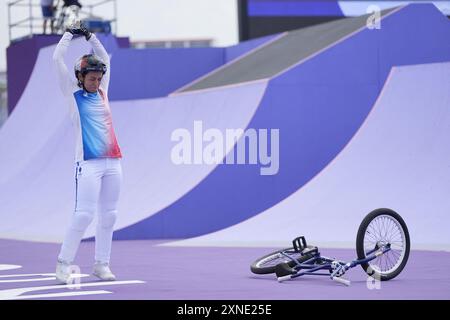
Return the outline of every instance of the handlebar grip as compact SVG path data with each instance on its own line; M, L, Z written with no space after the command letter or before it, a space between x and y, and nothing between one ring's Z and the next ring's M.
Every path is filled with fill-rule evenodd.
M337 277L332 277L332 281L333 280L339 283L343 284L347 286L350 286L351 282L352 281L343 278Z
M291 275L285 275L287 276L282 276L277 278L278 282L280 282L291 279Z

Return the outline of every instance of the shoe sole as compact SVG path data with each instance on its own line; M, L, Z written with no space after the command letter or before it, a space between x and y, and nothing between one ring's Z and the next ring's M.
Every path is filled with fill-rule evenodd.
M62 284L67 285L69 280L71 279L69 278L66 280L64 280L60 278L56 277L57 282L60 284Z
M114 278L103 278L99 275L95 273L92 273L92 275L98 278L103 281L114 281L116 280L115 276Z

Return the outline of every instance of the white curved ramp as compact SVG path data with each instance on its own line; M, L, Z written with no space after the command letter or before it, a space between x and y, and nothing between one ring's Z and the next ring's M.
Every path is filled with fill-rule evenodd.
M52 57L55 46L50 46L40 50L28 83L14 110L0 130L0 161L1 165L0 172L0 186L9 181L32 163L32 157L39 153L61 124L68 116L68 107L64 97L60 92L57 76ZM90 50L90 46L82 39L72 40L71 46L66 55L65 62L69 69L74 65L76 59Z
M358 132L344 149L327 167L305 186L275 206L248 220L223 230L200 237L170 243L166 245L207 246L288 246L294 237L304 234L310 243L332 247L354 247L357 229L364 216L374 209L382 207L392 208L401 214L409 227L412 248L450 250L450 147L450 62L422 65L394 67L372 111Z
M50 242L58 242L62 240L74 209L75 198L74 161L74 132L68 113L68 107L59 89L56 74L53 69L52 55L55 45L40 50L36 64L24 93L13 113L0 131L0 220L0 238ZM170 157L171 149L176 143L171 140L171 133L178 128L185 128L191 131L195 120L202 121L204 130L212 127L221 130L228 128L246 128L256 110L265 91L267 83L263 81L255 83L157 99L111 102L116 134L123 153L124 180L119 209L119 215L115 228L120 229L148 217L169 205L194 187L214 169L216 165L174 165ZM67 55L66 64L71 67L76 58L90 50L85 41L81 39L73 41ZM91 223L84 237L92 237L95 233L95 223ZM112 57L112 69L115 62Z

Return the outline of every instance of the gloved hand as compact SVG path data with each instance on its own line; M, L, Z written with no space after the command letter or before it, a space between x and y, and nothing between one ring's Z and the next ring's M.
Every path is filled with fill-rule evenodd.
M80 33L85 36L86 41L88 41L90 38L92 34L81 21L80 26Z
M65 31L71 33L73 35L81 34L81 30L79 28L71 27L73 26L68 26Z
M92 34L85 26L80 20L78 20L76 21L68 26L67 25L66 31L69 32L74 35L81 35L85 36L86 40L89 40Z

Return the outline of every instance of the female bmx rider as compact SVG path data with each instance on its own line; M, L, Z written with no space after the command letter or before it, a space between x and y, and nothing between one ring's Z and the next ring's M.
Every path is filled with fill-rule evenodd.
M109 266L113 229L117 214L117 206L120 190L122 177L121 162L121 152L117 142L113 127L111 113L107 97L110 74L109 65L109 56L95 34L91 33L78 21L67 29L56 47L53 58L57 68L61 89L67 100L72 121L76 131L76 176L76 191L75 208L59 254L56 269L56 278L63 283L68 283L70 278L70 266L74 260L81 240L85 231L93 219L98 206L98 223L96 227L95 244L95 262L93 270L93 274L102 280L109 281L115 280L115 276L111 271ZM86 54L79 58L75 65L75 77L68 70L63 59L72 39L75 34L83 35L93 48L94 54Z

